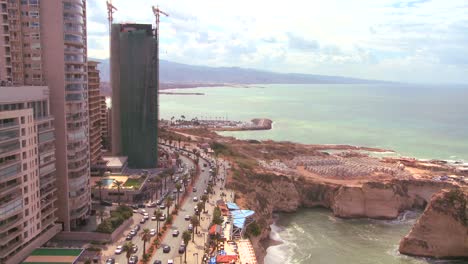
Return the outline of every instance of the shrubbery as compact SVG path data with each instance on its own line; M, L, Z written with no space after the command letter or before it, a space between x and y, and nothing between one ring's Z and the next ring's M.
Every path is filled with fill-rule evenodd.
M118 227L126 220L132 217L133 215L132 209L126 206L120 205L115 211L111 211L110 213L111 217L107 219L106 219L99 224L96 230L97 232L106 233L111 233Z

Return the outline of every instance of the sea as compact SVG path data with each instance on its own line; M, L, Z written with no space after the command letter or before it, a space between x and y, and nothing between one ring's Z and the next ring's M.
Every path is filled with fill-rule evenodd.
M176 92L202 93L204 95L160 95L160 116L165 119L196 118L205 119L249 121L253 118L268 118L273 120L273 129L266 131L221 132L221 134L242 139L275 140L314 144L345 144L381 148L395 151L384 155L408 156L423 159L439 159L468 164L468 86L457 85L361 84L287 84L269 85L260 84L241 87L214 87L170 90ZM345 220L333 217L330 211L323 209L305 209L293 214L280 214L272 229L271 238L282 243L268 248L265 263L361 263L467 263L450 261L434 261L400 255L397 250L400 239L407 234L419 213L408 212L395 221L389 221L365 219Z

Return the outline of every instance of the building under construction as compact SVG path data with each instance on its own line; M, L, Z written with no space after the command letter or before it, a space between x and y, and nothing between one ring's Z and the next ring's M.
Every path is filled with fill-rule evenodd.
M128 156L128 167L142 169L155 168L157 163L157 143L158 113L157 96L159 91L157 76L157 40L153 33L152 24L112 24L111 35L111 76L113 89L112 100L112 154L118 156Z

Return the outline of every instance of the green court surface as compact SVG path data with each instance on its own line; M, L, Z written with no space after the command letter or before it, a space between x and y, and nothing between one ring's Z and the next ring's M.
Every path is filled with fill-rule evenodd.
M26 264L52 264L50 263L57 264L70 264L74 263L80 255L84 249L77 249L55 248L40 248L34 250L24 262L21 263Z

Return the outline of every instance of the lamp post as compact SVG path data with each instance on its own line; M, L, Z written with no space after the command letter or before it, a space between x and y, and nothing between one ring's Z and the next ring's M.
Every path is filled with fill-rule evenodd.
M196 263L198 264L198 253L193 253L193 256L197 255L195 256L197 256L196 259Z

